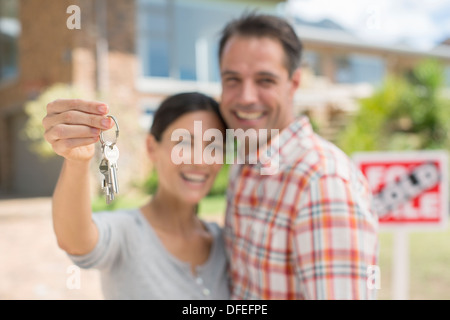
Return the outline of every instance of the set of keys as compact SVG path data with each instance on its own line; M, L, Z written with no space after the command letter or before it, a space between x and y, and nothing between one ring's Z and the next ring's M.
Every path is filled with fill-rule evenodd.
M100 140L102 147L102 159L99 167L100 171L104 176L102 184L102 188L106 196L106 203L109 204L115 199L114 195L119 193L119 189L117 175L117 169L118 171L117 163L119 156L119 150L116 144L119 134L119 127L117 122L114 116L108 115L115 123L116 128L115 137L115 141L105 141L103 137L103 130L100 134Z

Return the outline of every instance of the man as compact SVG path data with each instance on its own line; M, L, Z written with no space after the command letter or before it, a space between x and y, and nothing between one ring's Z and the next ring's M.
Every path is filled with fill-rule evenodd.
M219 48L220 67L222 84L221 111L228 125L234 129L279 130L279 135L272 136L269 146L271 160L277 159L278 167L270 174L261 175L262 162L233 165L227 197L225 231L232 283L232 298L240 299L374 299L374 293L369 284L369 266L377 264L377 217L371 210L371 196L363 176L352 164L348 157L335 146L313 133L310 123L306 117L296 119L293 110L293 97L300 83L300 72L299 67L302 45L291 26L283 20L274 16L250 14L229 23L223 30Z

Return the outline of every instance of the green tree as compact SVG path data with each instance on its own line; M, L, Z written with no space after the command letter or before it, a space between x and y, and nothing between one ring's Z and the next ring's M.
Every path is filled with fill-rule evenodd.
M443 68L439 63L433 60L424 60L416 66L413 70L402 76L394 75L389 75L372 96L361 100L359 109L354 119L339 136L337 143L348 154L358 151L394 150L444 149L450 147L450 122L450 102L441 95L444 82Z
M31 142L31 150L44 158L48 158L56 155L51 146L44 138L44 128L42 124L42 121L46 114L46 107L48 103L57 99L71 99L79 97L80 94L77 90L70 86L65 84L56 84L46 89L37 99L26 101L24 108L25 112L28 116L28 119L24 127L21 132L21 136L22 138Z

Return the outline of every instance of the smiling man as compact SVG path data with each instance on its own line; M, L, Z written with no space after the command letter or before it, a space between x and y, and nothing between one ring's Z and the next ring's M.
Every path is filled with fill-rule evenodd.
M250 14L230 22L223 30L219 48L220 67L222 83L221 112L229 127L234 129L279 130L279 135L271 136L268 145L260 141L257 158L263 153L278 159L279 167L270 175L261 175L262 162L233 165L230 175L225 226L225 234L233 286L231 295L235 299L370 299L375 297L370 281L369 269L377 263L377 218L371 209L371 196L364 178L343 152L314 133L307 117L296 117L293 111L293 97L300 84L300 61L302 45L291 26L281 18L266 15Z

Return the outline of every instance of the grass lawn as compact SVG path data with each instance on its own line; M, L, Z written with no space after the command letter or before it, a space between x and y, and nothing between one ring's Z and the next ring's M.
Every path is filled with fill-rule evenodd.
M409 235L409 283L410 288L409 293L409 298L413 300L421 299L424 300L450 300L450 227L443 231L423 232L411 232ZM388 300L392 298L391 294L393 242L393 234L383 230L380 234L380 249L379 264L381 276L381 287L378 291L378 299ZM94 199L92 206L93 211L112 210L120 208L128 208L137 207L145 203L149 199L149 195L135 195L126 197L119 195L115 201L110 205L106 205L104 196ZM225 210L225 196L212 196L204 199L199 206L199 215L205 219L213 219L217 221L222 221Z
M414 300L450 300L450 227L443 231L411 232L409 236L409 299ZM393 254L393 234L389 232L380 232L380 256L381 288L378 293L378 299L392 299L391 290Z
M224 216L226 207L226 200L224 196L209 196L211 197L207 197L202 200L199 206L199 213L200 217L202 217L206 218L212 216Z

